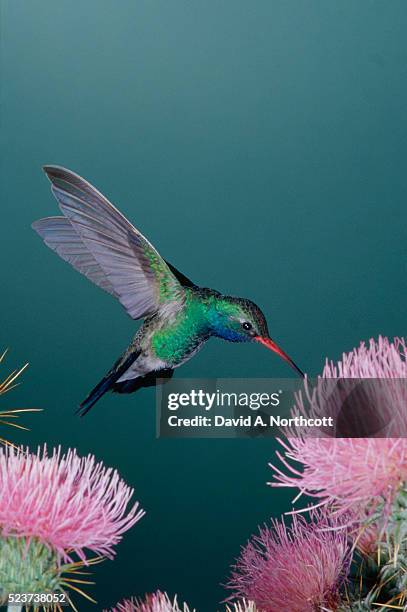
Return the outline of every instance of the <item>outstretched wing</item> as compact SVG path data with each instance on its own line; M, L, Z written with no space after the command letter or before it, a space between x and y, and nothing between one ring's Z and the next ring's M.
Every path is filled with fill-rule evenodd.
M78 271L98 286L109 293L117 297L113 287L102 269L92 254L87 248L73 227L70 221L65 217L48 217L39 220L33 223L32 227L40 236L48 247L56 252L60 257L71 265ZM197 288L197 285L179 271L168 261L164 260L172 273L183 287Z
M148 241L110 202L91 185L73 172L57 166L45 166L44 170L52 184L51 189L57 200L61 210L73 230L60 218L43 219L33 224L33 228L42 236L46 244L92 281L117 297L131 317L136 319L154 314L170 302L183 302L184 290L166 263Z
M73 227L70 221L65 217L47 217L39 220L33 223L32 227L41 237L46 245L53 250L64 260L70 264L77 270L91 281L109 293L117 297L113 287L107 276L102 269L92 254L87 248Z

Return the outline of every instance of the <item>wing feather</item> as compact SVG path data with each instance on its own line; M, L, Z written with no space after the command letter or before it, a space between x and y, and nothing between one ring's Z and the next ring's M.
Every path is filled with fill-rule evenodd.
M87 248L77 233L68 219L64 217L49 217L38 220L32 224L33 229L40 235L46 245L54 251L64 260L74 267L78 271L98 286L109 293L117 297L113 287L106 275L92 254Z
M79 246L71 242L69 248L74 250L73 257L58 244L58 230L55 230L55 238L51 238L52 230L48 230L44 241L62 257L97 284L102 287L117 297L133 319L152 315L169 302L182 303L184 295L183 288L160 255L148 241L110 202L91 185L69 170L55 166L47 166L43 168L52 184L51 188L63 213L85 248L79 254L85 261L74 259ZM64 245L64 233L68 229L60 227L61 239ZM96 263L97 268L90 267L91 257ZM41 234L40 229L44 232L44 224L40 227L33 227ZM90 252L87 260L85 251ZM102 282L102 272L106 278Z

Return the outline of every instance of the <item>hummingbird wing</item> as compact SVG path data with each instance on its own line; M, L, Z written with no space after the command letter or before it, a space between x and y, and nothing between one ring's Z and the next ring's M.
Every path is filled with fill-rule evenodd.
M77 270L91 281L109 293L117 297L113 287L107 276L102 269L92 254L87 248L77 233L69 220L65 217L47 217L39 220L33 223L32 227L41 237L46 245L53 250L64 260L70 264Z
M141 233L99 192L91 185L79 176L68 170L57 166L45 166L44 170L52 184L51 189L57 200L61 210L71 225L79 240L75 239L74 234L68 232L67 225L62 224L60 218L56 221L44 220L34 223L33 227L44 239L45 243L92 281L117 297L131 317L136 319L152 315L169 303L183 303L184 291L181 284L155 249ZM82 250L79 241L84 245Z
M110 281L92 254L87 248L77 233L69 220L65 217L48 217L39 220L33 223L32 227L40 236L48 247L56 252L63 260L67 262L92 282L113 296L118 297ZM171 271L183 287L196 287L198 286L166 260L164 260Z

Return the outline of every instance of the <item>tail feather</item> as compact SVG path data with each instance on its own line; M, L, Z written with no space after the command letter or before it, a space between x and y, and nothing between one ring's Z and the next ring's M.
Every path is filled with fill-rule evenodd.
M94 405L108 390L112 389L116 382L140 355L140 351L133 351L123 362L121 358L99 383L94 388L80 405L77 412L81 417L85 416Z
M170 368L166 368L150 372L146 375L137 377L137 378L114 383L112 387L112 392L117 393L132 393L144 387L156 386L158 383L163 384L169 381L173 375L174 370Z

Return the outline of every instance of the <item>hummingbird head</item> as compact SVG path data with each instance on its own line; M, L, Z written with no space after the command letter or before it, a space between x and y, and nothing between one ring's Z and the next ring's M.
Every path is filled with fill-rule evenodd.
M267 323L264 315L260 308L253 302L247 299L227 296L222 296L216 303L216 317L213 326L213 334L226 340L234 342L257 342L265 346L277 354L283 359L288 362L291 366L300 376L304 377L304 374L287 354L270 338Z

